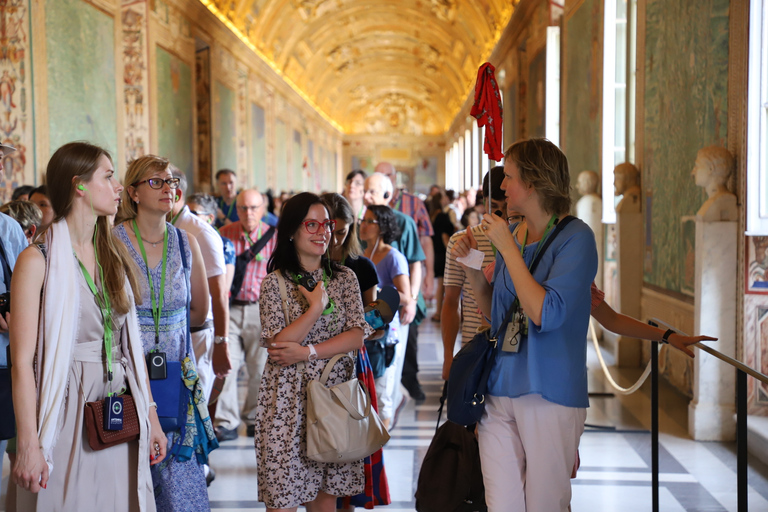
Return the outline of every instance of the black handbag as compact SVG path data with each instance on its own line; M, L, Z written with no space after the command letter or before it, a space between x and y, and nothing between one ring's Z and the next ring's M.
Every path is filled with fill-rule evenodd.
M157 405L157 413L160 424L165 433L179 430L186 424L190 392L183 380L182 364L178 361L167 361L166 366L167 371L165 379L155 379L149 381L153 399ZM190 316L190 301L189 280L187 280L187 312L186 341L185 345L187 354L191 354ZM187 263L181 231L176 227L183 267L185 271L191 271L191 267Z
M447 416L449 420L460 425L469 425L479 422L484 412L488 379L498 351L497 342L498 335L505 329L517 307L516 299L505 315L497 333L492 336L489 330L479 333L455 355L451 367L447 384L447 397L448 401ZM542 248L533 262L529 270L532 275L544 253L560 231L573 220L574 216L568 216L558 222L552 233L546 240Z
M419 474L415 496L416 500L415 509L419 512L486 512L485 494L478 443L473 430L449 421L440 426L440 420L446 397L446 386L444 385L438 416L436 431L423 460Z

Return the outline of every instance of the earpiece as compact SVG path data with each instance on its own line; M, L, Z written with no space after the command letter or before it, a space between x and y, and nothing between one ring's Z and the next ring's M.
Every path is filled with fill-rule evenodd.
M78 184L77 187L79 190L83 191L87 191L87 188L82 184Z
M383 198L385 199L389 199L390 195L391 194L387 191L386 190L383 194Z

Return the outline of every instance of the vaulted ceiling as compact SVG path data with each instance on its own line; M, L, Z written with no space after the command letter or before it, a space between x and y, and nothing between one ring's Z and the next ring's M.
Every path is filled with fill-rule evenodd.
M227 18L258 50L266 60L292 82L315 106L339 125L347 134L442 134L447 130L473 86L478 68L489 56L502 31L508 23L517 0L200 0Z

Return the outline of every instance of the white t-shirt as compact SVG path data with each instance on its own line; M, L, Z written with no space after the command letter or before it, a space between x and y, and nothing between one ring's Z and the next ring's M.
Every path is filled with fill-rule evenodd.
M179 228L184 230L195 238L201 250L207 278L218 276L224 274L226 270L223 247L223 243L221 237L214 228L190 212L186 204L182 210L174 225ZM212 307L209 307L209 311L207 320L211 320L213 317Z

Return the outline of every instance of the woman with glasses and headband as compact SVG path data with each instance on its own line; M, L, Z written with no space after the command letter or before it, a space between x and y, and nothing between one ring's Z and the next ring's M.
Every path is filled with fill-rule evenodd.
M589 403L588 399L585 342L590 312L590 286L597 269L597 252L593 233L587 225L577 219L567 219L571 204L569 167L566 156L546 138L518 141L505 152L503 189L507 198L507 207L525 216L526 226L508 225L507 219L496 215L484 214L481 227L498 250L492 288L485 279L482 271L467 267L466 273L483 314L491 319L492 331L499 339L485 397L485 412L478 425L478 436L488 511L567 511L571 496L570 478ZM459 258L477 245L469 229L466 235L454 245L453 254Z
M393 286L399 291L401 308L413 300L410 290L410 274L407 258L390 244L399 238L400 234L395 213L390 207L381 205L369 205L360 225L360 239L366 243L365 257L371 260L376 267L380 286ZM396 387L400 385L401 375L397 375L397 365L393 364L394 351L384 374L376 380L376 386L380 417L384 425L389 429L392 425L395 413L394 399ZM397 340L400 324L398 311L390 325L389 339ZM393 351L394 347L389 346L389 350ZM404 350L404 346L397 348Z
M319 379L329 359L338 354L354 354L363 344L363 338L372 332L365 321L358 282L352 271L328 260L327 249L335 224L322 200L315 194L304 192L293 197L285 203L278 225L276 247L269 261L270 274L263 280L259 300L262 329L262 342L269 355L259 390L255 429L259 498L269 510L296 510L302 504L314 512L336 512L336 496L356 495L364 490L363 461L336 464L315 462L306 456L306 402L308 381ZM354 375L355 369L346 358L337 362L328 381L329 386L344 382ZM278 270L286 286L288 322L283 311ZM311 291L306 288L308 276L317 284Z
M200 325L205 321L209 306L209 293L202 257L197 241L165 220L172 208L179 178L173 178L167 159L148 154L131 162L125 176L126 184L114 233L126 245L138 268L142 302L137 308L144 353L163 352L167 361L181 361L186 385L190 392L188 417L183 438L180 430L166 432L169 457L163 463L152 468L156 503L158 511L187 510L210 510L203 467L209 451L217 446L209 417L201 418L199 412L205 409L205 401L194 367L194 353L191 347L187 351L187 339L190 327Z
M17 430L17 449L13 471L17 494L16 510L66 510L155 511L149 465L161 463L165 455L164 435L152 402L132 291L138 290L138 274L125 246L114 240L107 217L117 212L122 187L117 180L110 155L103 148L76 141L58 148L49 161L46 176L55 217L42 238L43 245L25 248L16 263L12 286L11 341L14 404ZM109 393L124 394L127 390L132 395L139 421L140 439L96 451L87 446L84 404L105 399Z

